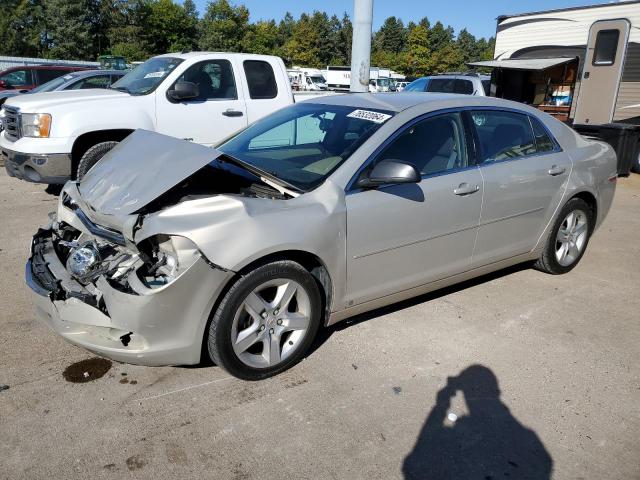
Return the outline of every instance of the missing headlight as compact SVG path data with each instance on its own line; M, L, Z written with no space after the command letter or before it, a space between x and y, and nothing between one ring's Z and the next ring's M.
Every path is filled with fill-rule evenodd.
M197 247L191 240L180 236L156 235L139 243L138 248L142 254L143 265L137 271L139 279L149 288L158 288L168 284L176 279L200 258L200 253Z

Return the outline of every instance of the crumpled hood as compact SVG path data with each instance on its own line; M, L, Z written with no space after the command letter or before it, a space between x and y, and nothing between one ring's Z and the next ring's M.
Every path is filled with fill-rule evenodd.
M87 173L79 184L78 188L84 202L101 215L125 216L133 213L146 205L221 155L217 150L149 131L138 129L107 154Z
M36 93L28 95L21 95L7 100L6 104L13 107L20 108L21 111L29 113L51 113L49 110L59 105L71 105L75 103L82 104L83 108L87 108L87 104L106 101L111 102L115 99L122 99L130 102L133 97L127 93L119 91L106 89L88 89L84 90L75 90L59 91Z

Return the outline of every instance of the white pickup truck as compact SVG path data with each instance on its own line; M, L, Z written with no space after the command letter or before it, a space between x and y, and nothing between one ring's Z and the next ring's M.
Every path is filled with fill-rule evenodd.
M283 62L279 57L247 54L191 52L156 56L141 65L106 90L77 90L21 96L7 101L0 113L4 130L0 135L0 151L9 175L33 182L59 184L71 178L80 178L109 150L133 131L140 128L207 145L214 145L260 118L294 102L287 72Z

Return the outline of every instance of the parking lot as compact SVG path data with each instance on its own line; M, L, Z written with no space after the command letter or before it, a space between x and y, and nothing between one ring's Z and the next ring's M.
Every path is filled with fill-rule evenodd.
M273 379L250 384L230 377L218 367L141 367L114 363L103 377L84 383L69 383L62 374L68 366L94 355L68 344L35 318L22 275L31 235L58 201L40 186L9 179L2 168L0 175L0 292L0 383L10 387L0 393L0 477L5 478L311 478L430 478L437 472L449 472L445 478L492 478L621 479L640 478L640 317L640 175L620 180L613 208L602 228L595 235L581 264L569 275L553 277L521 266L365 315L323 331L311 353L301 364ZM532 470L521 463L521 457L537 467ZM510 460L496 467L495 457Z

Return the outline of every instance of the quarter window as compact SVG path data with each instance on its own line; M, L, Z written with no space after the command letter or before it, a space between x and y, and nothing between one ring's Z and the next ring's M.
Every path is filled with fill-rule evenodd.
M193 100L230 99L237 99L237 93L235 81L232 68L230 62L226 60L212 60L198 63L188 68L178 80L181 81L191 82L197 85L199 89L199 96Z
M593 59L593 66L600 66L613 65L615 62L617 48L619 39L620 31L616 29L611 30L602 30L597 33Z
M447 113L423 120L408 128L389 144L377 158L375 164L379 161L393 159L412 164L424 175L433 174L468 166L468 161L463 124L460 113Z
M246 60L243 64L249 90L250 98L255 99L270 99L277 97L277 86L274 72L272 67L268 62L255 60Z
M499 111L473 111L471 116L477 132L481 150L481 162L490 162L506 160L526 156L537 152L529 117L519 113Z
M555 147L554 143L549 135L545 129L540 122L540 121L533 117L530 117L532 127L535 139L536 149L538 153L553 151Z

